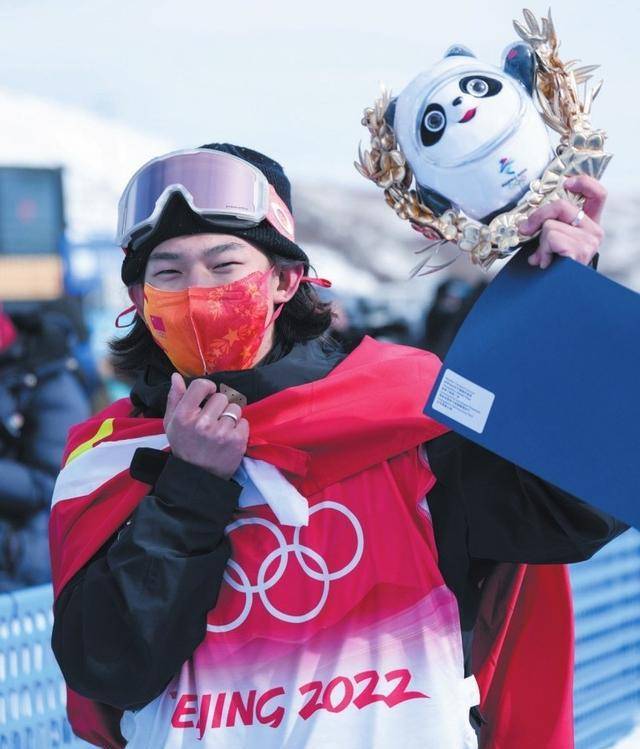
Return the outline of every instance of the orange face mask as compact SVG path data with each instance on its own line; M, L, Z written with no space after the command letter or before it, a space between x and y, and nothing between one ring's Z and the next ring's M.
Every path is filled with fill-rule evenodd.
M258 271L231 283L216 287L192 287L177 291L161 290L148 284L144 284L144 297L143 316L148 328L157 344L161 347L179 372L187 377L196 377L220 371L249 369L253 365L267 328L274 322L283 306L277 310L267 325L266 319L269 309L269 284L273 269L262 272Z

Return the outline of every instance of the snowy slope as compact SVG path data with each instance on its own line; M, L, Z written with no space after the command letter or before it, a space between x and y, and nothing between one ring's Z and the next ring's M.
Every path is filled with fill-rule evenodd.
M148 159L161 153L190 144L175 144L137 131L118 122L58 103L0 89L0 164L64 166L69 233L73 242L98 237L109 239L114 236L117 202L121 191L134 170ZM362 189L329 184L294 185L293 196L299 242L306 247L320 275L332 275L339 290L351 288L363 294L379 293L379 281L395 281L403 286L409 300L417 304L431 295L434 284L442 280L443 275L407 282L409 271L416 261L415 251L425 242L386 206L381 192L363 180ZM640 290L640 189L636 195L613 195L604 220L608 234L602 255L601 271ZM463 257L453 267L453 272L471 277L478 273ZM392 289L385 284L385 294Z
M71 240L78 240L93 236L112 237L115 233L117 201L121 191L134 170L142 163L153 156L172 149L172 144L145 134L139 133L121 124L77 109L34 97L0 89L0 165L62 166L65 170L65 189L67 200L67 217Z

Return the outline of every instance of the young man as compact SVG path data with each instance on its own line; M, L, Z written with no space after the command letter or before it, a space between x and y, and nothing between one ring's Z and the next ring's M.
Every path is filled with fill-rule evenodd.
M288 181L278 163L247 148L214 144L150 161L132 179L120 203L120 234L125 253L123 273L136 313L133 329L113 347L121 370L139 375L130 397L73 430L54 495L50 535L56 600L53 647L70 689L68 709L75 732L102 747L396 747L462 749L480 746L561 749L572 746L572 621L565 563L585 559L625 528L616 521L441 427L421 413L440 364L432 354L366 339L347 357L325 337L331 313L310 287L307 256L295 242ZM576 209L566 204L540 209L529 230L547 221L533 261L545 266L554 251L590 262L602 235L597 220L604 201L596 182L580 179L574 187L587 195L583 224L571 226Z

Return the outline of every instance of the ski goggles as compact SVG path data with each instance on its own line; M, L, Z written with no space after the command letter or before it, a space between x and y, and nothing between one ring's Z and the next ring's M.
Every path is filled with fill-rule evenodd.
M255 227L266 219L281 235L295 242L293 218L288 208L261 171L246 161L230 154L209 149L193 149L173 152L154 159L142 166L133 176L127 185L119 202L117 235L116 240L121 247L127 249L132 241L147 235L157 224L168 200L176 191L181 193L193 211L216 227L243 228Z

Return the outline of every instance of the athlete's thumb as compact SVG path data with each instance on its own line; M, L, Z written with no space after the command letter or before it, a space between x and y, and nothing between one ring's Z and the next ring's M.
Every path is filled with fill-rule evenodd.
M165 422L170 420L176 408L186 391L186 386L183 378L179 373L174 372L171 377L171 386L168 394L165 415Z

